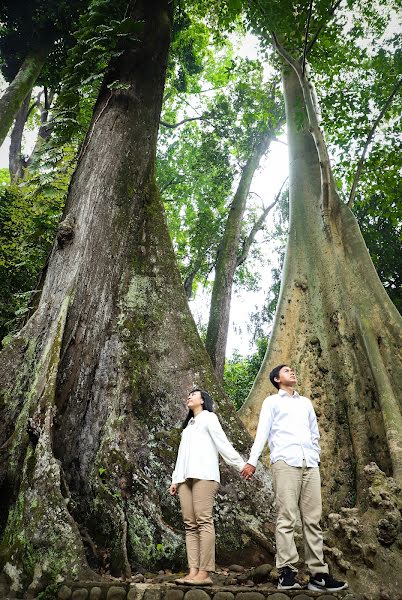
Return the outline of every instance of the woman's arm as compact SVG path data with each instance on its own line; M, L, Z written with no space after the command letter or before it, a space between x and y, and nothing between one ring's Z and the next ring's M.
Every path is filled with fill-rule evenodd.
M227 464L239 471L243 469L245 462L229 441L215 413L209 413L207 423L208 431L219 453Z

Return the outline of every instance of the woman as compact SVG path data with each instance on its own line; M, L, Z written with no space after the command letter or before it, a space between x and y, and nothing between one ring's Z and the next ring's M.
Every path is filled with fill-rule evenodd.
M211 585L212 581L208 573L215 570L215 534L212 514L215 495L219 486L220 479L218 457L218 452L226 462L240 472L246 463L229 442L213 409L213 403L208 393L199 389L194 389L188 394L187 403L189 412L183 424L181 441L169 491L173 495L178 494L180 501L186 536L186 547L189 570L187 577L176 580L176 583L194 585Z

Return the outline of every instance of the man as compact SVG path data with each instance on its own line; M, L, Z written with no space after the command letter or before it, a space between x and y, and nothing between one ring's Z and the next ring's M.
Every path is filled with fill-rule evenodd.
M276 538L276 565L280 573L278 589L289 590L301 587L295 578L297 571L296 564L299 558L294 539L298 507L301 515L305 550L305 559L311 574L308 589L313 590L336 592L347 588L349 584L334 580L329 574L328 567L324 560L322 531L319 524L322 508L319 466L320 459L319 434L315 412L310 400L302 396L294 389L297 382L294 370L287 365L281 363L270 372L270 381L279 392L265 399L262 406L255 440L247 463L240 473L246 479L250 479L255 471L258 460L268 439L272 469L273 484L277 509Z

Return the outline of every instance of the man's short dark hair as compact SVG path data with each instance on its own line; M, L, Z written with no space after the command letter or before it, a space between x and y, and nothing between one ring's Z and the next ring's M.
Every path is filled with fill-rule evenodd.
M278 378L280 370L285 366L287 366L286 363L285 364L281 364L275 367L270 373L269 378L274 387L279 390L279 385L277 381L275 381L275 378Z

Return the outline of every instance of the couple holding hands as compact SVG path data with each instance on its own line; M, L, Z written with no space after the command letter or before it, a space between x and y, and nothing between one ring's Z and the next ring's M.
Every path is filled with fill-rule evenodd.
M315 412L309 399L299 395L295 388L297 382L294 370L283 363L270 372L270 381L279 392L264 399L255 439L247 464L229 442L213 409L213 403L208 393L199 389L192 390L187 397L188 414L184 422L180 445L169 491L173 495L178 495L184 522L189 573L186 577L175 581L180 584L197 585L212 585L209 573L215 570L215 533L212 513L215 495L219 486L220 478L218 459L219 453L227 464L237 470L247 480L252 478L259 458L267 441L269 445L273 484L277 511L276 533L276 565L279 571L278 589L287 590L301 588L295 577L299 558L294 539L294 532L299 509L301 514L305 551L305 560L311 574L308 586L310 590L335 592L348 588L347 583L338 581L330 576L323 554L323 541L320 521L322 508L319 466L320 459L319 434Z

